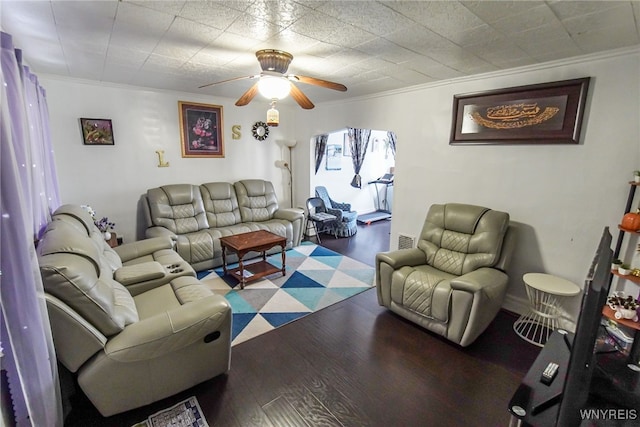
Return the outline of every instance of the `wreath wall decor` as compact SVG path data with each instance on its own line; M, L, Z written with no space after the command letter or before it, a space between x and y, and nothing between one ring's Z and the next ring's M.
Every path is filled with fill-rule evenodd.
M263 141L268 137L269 133L268 125L263 122L259 121L255 123L254 124L252 128L252 133L254 138L259 141Z

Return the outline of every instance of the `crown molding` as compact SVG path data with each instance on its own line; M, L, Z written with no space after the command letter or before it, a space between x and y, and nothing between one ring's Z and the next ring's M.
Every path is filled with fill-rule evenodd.
M477 81L508 76L560 67L609 59L612 58L636 55L640 54L640 46L636 45L631 47L578 56L551 61L545 63L518 67L505 70L495 71L433 82L367 95L344 99L337 101L329 101L317 104L324 106L328 106L353 102L357 102L401 94L410 93L427 89Z

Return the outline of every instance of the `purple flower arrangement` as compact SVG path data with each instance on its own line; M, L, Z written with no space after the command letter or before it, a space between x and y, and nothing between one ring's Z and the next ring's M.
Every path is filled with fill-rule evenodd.
M81 205L81 207L89 213L93 219L96 226L102 233L104 233L110 230L113 230L115 226L115 223L109 221L107 217L103 217L101 220L96 220L96 212L91 206L87 205Z
M113 230L115 226L115 223L109 221L107 217L104 217L98 221L94 221L95 224L100 231L104 233L110 230Z

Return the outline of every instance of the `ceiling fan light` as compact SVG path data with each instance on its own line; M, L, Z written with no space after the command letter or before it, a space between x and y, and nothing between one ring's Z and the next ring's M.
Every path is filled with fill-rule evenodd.
M265 97L269 99L280 99L284 98L289 95L290 89L290 82L285 78L277 77L263 76L258 83L258 89L261 94Z
M264 49L256 52L256 56L260 64L263 71L274 71L282 74L286 73L289 65L293 57L290 53L278 50L270 49Z

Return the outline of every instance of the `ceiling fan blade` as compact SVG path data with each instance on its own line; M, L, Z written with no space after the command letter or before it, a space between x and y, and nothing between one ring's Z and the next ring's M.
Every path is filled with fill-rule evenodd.
M253 98L255 97L258 92L258 82L257 82L252 86L236 101L235 105L238 106L244 106L250 103Z
M346 86L338 83L333 82L312 77L294 75L296 76L290 76L301 82L307 84L319 86L335 90L342 91L347 91Z
M304 109L313 109L314 105L304 93L291 82L291 89L290 94L299 105Z
M203 85L198 87L199 88L203 88L211 86L230 82L240 80L247 79L251 79L261 76L259 75L253 75L249 76L246 76L238 77L221 81L216 82Z

